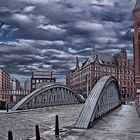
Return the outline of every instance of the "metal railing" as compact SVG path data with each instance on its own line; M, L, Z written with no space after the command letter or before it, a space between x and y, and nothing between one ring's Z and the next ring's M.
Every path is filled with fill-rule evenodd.
M28 109L39 108L49 106L63 105L70 104L75 104L84 102L84 98L80 96L73 91L69 88L64 85L56 83L52 83L54 84L46 85L34 91L28 95L24 98L11 109L12 110L24 109Z
M31 91L21 90L0 90L0 95L14 95L12 96L20 95L24 95L25 96L29 94L30 92Z
M104 76L106 77L101 78L94 87L89 95L81 112L76 122L75 127L78 128L86 129L90 127L95 121L96 120L113 109L117 107L121 104L120 95L119 89L117 81L114 77L108 76Z

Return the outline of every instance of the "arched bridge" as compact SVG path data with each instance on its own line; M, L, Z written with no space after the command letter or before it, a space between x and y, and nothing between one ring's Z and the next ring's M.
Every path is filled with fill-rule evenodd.
M119 89L117 81L114 77L110 76L106 76L102 78L101 78L94 87L89 95L81 112L79 116L75 125L76 128L81 128L86 129L91 126L94 122L96 120L103 115L107 113L113 109L117 107L121 104L120 95Z
M15 105L11 110L11 111L23 109L30 109L43 107L50 106L59 105L70 104L74 104L83 103L85 101L82 95L77 94L69 88L64 85L57 83L52 83L54 84L46 85L34 91L28 95Z

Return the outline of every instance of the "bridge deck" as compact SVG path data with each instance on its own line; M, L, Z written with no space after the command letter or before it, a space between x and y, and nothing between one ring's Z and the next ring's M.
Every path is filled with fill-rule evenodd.
M134 106L126 105L124 105L119 108L105 117L96 124L95 127L88 131L89 136L90 135L94 133L95 135L95 139L99 139L116 140L139 140L140 138L140 120L137 114L136 110Z
M80 129L78 134L78 132L78 130L77 130L71 131L71 135L65 137L67 137L66 139L71 137L75 137L75 140L81 139L84 140L90 139L91 140L139 140L140 138L140 119L137 114L137 112L134 106L130 105L123 105L107 115L102 119L95 124L94 127L91 128L85 131L81 131L83 132L81 133ZM75 133L76 131L77 131L77 133Z

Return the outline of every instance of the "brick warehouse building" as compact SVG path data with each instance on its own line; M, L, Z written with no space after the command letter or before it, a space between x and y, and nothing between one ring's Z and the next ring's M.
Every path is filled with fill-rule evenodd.
M66 76L66 85L71 88L78 93L82 94L85 97L89 94L92 89L97 81L102 77L108 75L115 76L117 80L118 78L119 87L121 92L121 96L127 100L131 100L135 98L134 82L133 71L133 67L130 63L130 61L127 57L127 53L125 49L120 49L122 50L118 53L113 55L109 54L101 53L97 53L95 49L93 48L91 55L91 56L84 61L80 67L79 64L78 56L76 59L76 67L75 69L70 71ZM127 93L127 97L126 95Z
M5 90L10 89L10 75L2 68L0 68L0 90Z
M136 3L135 7L133 11L134 28L133 42L134 54L134 70L135 68L134 76L136 89L136 93L139 93L140 95L140 0L137 0Z
M20 100L24 97L30 92L28 91L23 91L20 85L20 83L16 78L12 78L8 72L3 68L0 68L0 110L1 108L1 103L8 104L10 106L11 106L16 102Z
M2 68L0 68L0 91L3 90L9 90L10 88L10 75ZM0 101L3 101L10 100L10 96L5 95L1 95L0 93Z

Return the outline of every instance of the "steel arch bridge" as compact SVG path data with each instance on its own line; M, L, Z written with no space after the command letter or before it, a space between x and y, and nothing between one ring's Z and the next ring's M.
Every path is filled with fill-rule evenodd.
M64 85L58 83L54 83L52 84L46 85L34 91L28 95L16 104L11 110L12 111L24 109L28 109L39 108L49 106L63 105L70 104L76 104L85 102L84 97L78 94L77 94L69 88Z
M86 129L93 125L95 121L96 120L113 109L121 105L121 102L119 89L117 81L114 77L110 76L106 76L102 78L101 78L94 87L88 97L78 118L76 122L75 127L76 128Z

